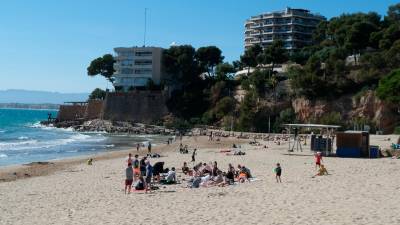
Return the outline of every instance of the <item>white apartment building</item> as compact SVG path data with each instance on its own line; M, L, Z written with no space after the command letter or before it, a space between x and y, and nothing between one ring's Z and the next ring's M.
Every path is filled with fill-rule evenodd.
M116 55L115 58L116 61L114 65L115 72L113 76L115 77L114 86L116 89L121 88L125 91L132 87L141 87L146 86L150 78L156 85L159 85L161 81L162 77L162 56L163 48L157 47L119 47L114 49Z
M312 44L312 33L320 22L327 19L325 17L318 14L311 13L309 10L303 9L294 9L287 7L285 10L265 13L255 16L253 16L245 22L245 40L244 44L246 48L256 44L260 45L264 48L271 44L274 40L279 39L284 42L284 46L287 50L292 51L303 47Z

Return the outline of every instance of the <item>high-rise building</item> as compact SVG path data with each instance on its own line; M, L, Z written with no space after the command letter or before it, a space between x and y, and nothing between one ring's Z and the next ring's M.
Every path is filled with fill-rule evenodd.
M155 83L153 84L159 85L161 81L163 75L162 64L162 53L163 49L158 47L119 47L114 49L116 54L115 59L116 61L114 65L115 72L113 76L115 77L114 86L116 88L122 88L123 90L127 90L132 87L141 87L146 86L150 79Z
M271 44L274 40L279 39L284 42L284 46L287 50L292 51L296 50L308 45L312 44L312 33L320 22L327 19L323 16L318 14L314 14L309 11L310 10L286 8L285 10L266 13L256 16L252 16L250 19L246 20L245 27L245 49L253 45L258 44L264 48Z

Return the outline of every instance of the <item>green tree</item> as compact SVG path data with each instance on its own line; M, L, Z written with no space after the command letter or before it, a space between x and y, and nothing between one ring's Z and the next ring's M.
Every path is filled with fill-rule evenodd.
M97 88L93 90L89 96L89 99L92 100L104 100L106 96L106 91L103 90L99 88Z
M111 54L106 54L102 57L97 58L92 61L87 69L87 74L90 76L94 76L99 75L103 76L109 81L112 83L114 82L114 78L112 76L114 72L115 72L114 67L115 60Z
M356 54L360 54L363 49L370 45L370 35L375 32L377 31L377 27L373 24L369 22L357 22L352 25L348 31L348 32L345 44L346 48L348 48L354 55L355 61L357 64L357 59Z
M245 50L244 54L240 56L240 61L243 66L243 67L247 67L248 70L247 75L250 73L250 68L253 68L257 66L259 62L258 60L260 55L262 52L262 47L259 45L254 45Z
M262 70L256 69L249 77L249 79L248 79L251 86L252 87L255 89L257 94L262 97L265 95L266 90L266 86L268 79L268 72L264 70Z
M260 61L264 64L270 64L270 71L269 76L271 76L272 75L276 64L280 64L286 62L288 59L288 55L286 49L284 48L284 44L282 40L274 40L271 45L264 49L263 53L260 56Z
M234 74L236 71L233 65L232 65L228 63L221 63L217 65L215 71L216 69L215 75L216 73L216 80L221 81L227 80L229 79L233 79Z
M164 81L168 85L174 87L170 97L167 102L167 105L170 111L176 116L188 120L194 117L200 117L207 109L209 104L207 100L206 89L208 85L207 81L200 78L202 71L196 57L196 51L191 45L183 45L181 46L173 46L168 49L164 50L163 57L163 64L168 75Z
M394 23L398 23L400 20L400 3L397 3L397 4L389 6L387 14L387 20Z
M377 96L381 99L387 102L389 102L396 105L400 108L399 106L400 104L400 69L393 71L379 81L379 85L377 89Z
M214 69L216 65L220 64L223 60L222 52L218 47L214 46L207 46L205 47L201 47L197 49L195 56L200 66L205 73L206 71L209 77L215 76L214 75Z

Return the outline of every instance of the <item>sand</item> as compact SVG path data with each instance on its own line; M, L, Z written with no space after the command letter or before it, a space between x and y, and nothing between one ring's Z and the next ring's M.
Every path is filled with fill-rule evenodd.
M241 144L247 154L243 156L228 156L218 152L234 142L238 143L237 139L224 139L223 143L209 142L205 136L195 138L184 138L184 144L200 148L196 161L218 161L220 169L226 170L228 163L243 164L250 168L257 181L226 187L216 187L193 189L185 188L186 183L166 186L155 192L146 194L136 192L126 196L123 191L123 186L125 163L121 155L96 160L92 166L77 162L58 169L47 175L0 183L0 224L219 224L400 224L400 178L400 159L385 158L375 159L348 159L331 157L323 159L331 175L311 178L316 173L313 163L313 158L308 151L303 152L302 156L286 155L287 145L276 145L271 142L265 142L269 149ZM177 143L163 148L159 150L165 157L158 159L151 159L152 164L158 161L165 161L167 166L180 168L183 161L190 161L190 155L182 155L172 149L177 149ZM387 136L371 136L371 144L387 147L398 137L391 136L391 141L386 141ZM280 162L283 168L282 183L277 185L273 172L274 164Z

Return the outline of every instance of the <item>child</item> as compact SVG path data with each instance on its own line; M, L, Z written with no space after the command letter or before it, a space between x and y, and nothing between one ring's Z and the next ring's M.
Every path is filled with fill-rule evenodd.
M133 170L132 165L133 164L129 163L127 168L126 169L125 173L126 172L125 189L125 195L127 191L128 188L128 195L131 191L131 187L133 182Z
M327 170L323 164L322 165L321 163L320 168L318 172L315 176L318 176L329 175Z
M274 171L276 175L276 179L277 183L281 183L281 175L282 169L279 163L277 163L276 165L276 169L275 167Z
M93 159L91 158L87 160L87 165L92 165L93 161Z
M319 169L321 167L321 163L323 160L322 161L322 156L321 152L318 152L314 155L315 159L315 166L316 170L318 166Z

